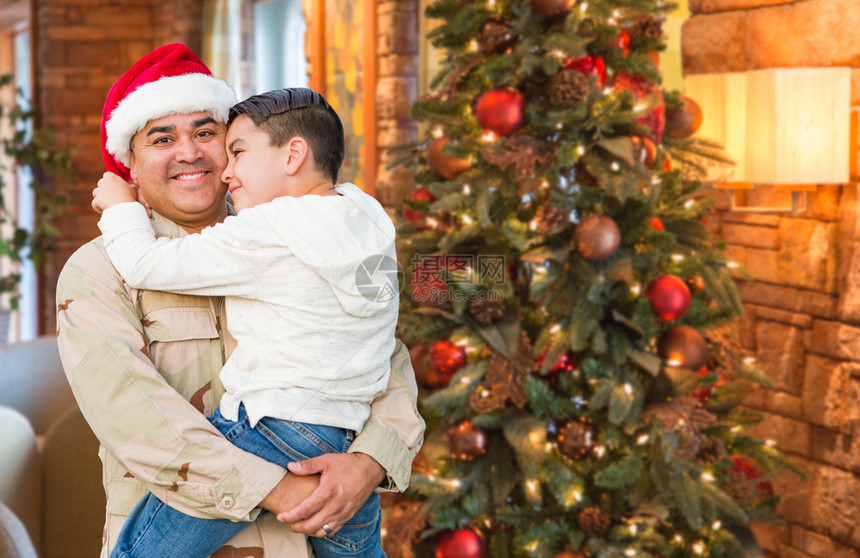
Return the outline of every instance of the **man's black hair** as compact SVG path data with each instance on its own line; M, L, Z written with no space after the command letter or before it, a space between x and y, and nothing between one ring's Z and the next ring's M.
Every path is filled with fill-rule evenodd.
M343 126L339 117L322 95L308 88L288 88L255 95L233 106L230 111L227 125L228 129L238 116L247 115L255 125L269 135L272 145L279 147L294 137L303 137L308 143L312 151L316 170L336 184L339 171L345 156L345 142Z

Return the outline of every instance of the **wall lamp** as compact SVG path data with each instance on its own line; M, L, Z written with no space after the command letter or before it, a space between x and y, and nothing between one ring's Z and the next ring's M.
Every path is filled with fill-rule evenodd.
M713 182L715 186L731 190L731 212L790 213L794 216L808 209L808 193L821 184L843 184L849 182L851 69L846 67L822 68L778 68L746 72L690 75L685 77L685 94L701 106L703 117L697 136L715 141L723 145L725 154L737 163L734 167L722 166L710 168L704 181ZM793 195L790 207L738 206L737 191L751 189L759 185L773 185L775 191L787 191Z

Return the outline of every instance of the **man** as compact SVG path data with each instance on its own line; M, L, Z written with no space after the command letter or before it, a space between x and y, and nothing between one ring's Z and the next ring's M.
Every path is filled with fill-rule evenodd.
M423 438L423 423L416 409L416 388L406 349L398 342L387 392L373 403L371 418L346 455L326 455L291 466L291 474L228 443L205 419L218 405L224 390L217 376L234 343L226 330L221 299L129 289L111 265L98 238L77 251L66 264L58 283L58 340L66 374L84 414L100 441L108 506L102 555L108 555L127 514L147 490L175 509L200 518L254 519L260 507L276 512L288 510L308 491L306 474L322 472L319 488L283 517L299 532L321 537L340 528L378 486L390 490L406 488L411 462ZM118 80L108 96L102 120L103 153L107 169L135 182L153 210L153 226L157 235L175 237L197 232L227 217L226 187L219 179L226 165L224 140L227 112L236 99L227 85L212 77L205 65L183 45L167 45L147 55ZM306 537L293 534L271 514L264 515L213 556L310 557Z

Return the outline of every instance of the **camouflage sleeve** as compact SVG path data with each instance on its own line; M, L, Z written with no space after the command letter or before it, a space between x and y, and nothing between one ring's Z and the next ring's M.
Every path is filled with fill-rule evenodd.
M370 455L386 470L387 478L381 489L387 491L404 491L408 487L411 471L412 462L423 442L425 424L417 409L417 385L408 350L402 342L398 340L391 361L391 372L387 391L372 403L371 415L364 428L349 449L349 453L360 452Z
M198 410L169 385L149 359L143 329L125 285L108 260L101 243L98 239L76 251L62 270L58 282L58 344L65 372L83 414L99 440L110 453L154 494L176 509L191 516L251 521L258 514L254 509L286 473L284 469L236 448L218 433Z

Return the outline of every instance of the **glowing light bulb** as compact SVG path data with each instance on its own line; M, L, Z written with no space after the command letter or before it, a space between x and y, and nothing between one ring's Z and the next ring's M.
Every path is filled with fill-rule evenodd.
M462 218L463 222L468 225L469 225L473 224L474 220L468 215L463 215Z
M561 326L558 324L554 324L550 329L550 333L553 334L557 333L559 330L560 332Z
M672 256L672 260L676 262L681 262L685 259L683 255L679 254L673 254Z
M465 184L463 187L463 194L466 195L470 195L471 193L471 189L469 184Z
M717 520L711 526L713 530L720 530L722 526L721 521Z
M623 386L624 391L629 395L633 395L633 387L630 383L625 383Z
M637 439L637 444L642 445L646 444L650 439L650 436L647 434L641 434Z
M614 172L618 172L620 170L620 166L618 162L617 161L613 161L610 166L611 166L611 168Z
M687 209L691 208L695 203L695 200L691 199L689 199L684 203L684 207Z
M437 126L432 132L432 134L435 138L439 138L443 136L444 134L444 130L441 126Z

